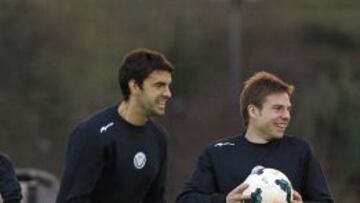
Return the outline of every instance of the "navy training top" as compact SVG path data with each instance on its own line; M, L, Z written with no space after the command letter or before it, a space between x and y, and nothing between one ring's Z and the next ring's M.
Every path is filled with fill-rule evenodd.
M264 144L255 144L250 142L243 136L236 136L238 137L226 138L211 144L204 150L200 156L196 167L189 181L185 184L184 188L177 198L177 203L225 203L227 194L244 181L254 167L260 165L269 168L274 168L280 170L288 177L292 184L293 188L301 194L304 202L318 202L329 203L333 202L323 173L320 165L313 155L310 146L304 141L297 138L285 136L281 139Z
M166 132L150 120L143 126L136 126L129 123L120 116L117 111L117 107L115 105L99 112L80 124L74 131L71 136L69 141L60 189L56 203L112 203L116 202L137 203L164 203L164 193L165 189L167 150L166 147Z

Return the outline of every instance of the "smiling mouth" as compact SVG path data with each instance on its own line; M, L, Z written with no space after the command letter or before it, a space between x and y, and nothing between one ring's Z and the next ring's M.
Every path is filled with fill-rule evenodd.
M166 106L166 102L159 102L158 105L158 107L163 108L167 107Z
M275 123L275 126L280 129L283 130L285 130L286 129L288 124L286 123Z

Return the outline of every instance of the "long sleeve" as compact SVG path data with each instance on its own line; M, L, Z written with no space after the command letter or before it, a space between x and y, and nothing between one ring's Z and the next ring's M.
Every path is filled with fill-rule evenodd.
M179 203L226 203L226 194L219 193L216 187L215 174L214 174L211 160L206 150L205 150L199 158L197 166L190 179L185 185L184 189L177 198L176 202Z
M167 177L167 146L165 142L164 148L163 159L162 157L161 163L162 163L158 174L155 180L152 184L150 189L148 192L144 201L144 203L165 203L165 192Z
M314 156L309 146L306 153L305 154L305 174L304 194L302 194L304 202L307 203L332 203L334 202L332 198L323 172L320 164L316 158Z
M56 203L90 203L91 193L94 189L98 180L101 176L104 165L103 155L104 151L102 142L100 138L99 134L95 133L88 129L81 128L77 128L70 138L67 151L65 165L63 171L60 189Z
M21 188L17 180L16 175L14 171L14 169L10 161L4 156L3 157L0 153L0 192L2 197L4 201L4 203L20 203L20 202L22 198L21 192Z

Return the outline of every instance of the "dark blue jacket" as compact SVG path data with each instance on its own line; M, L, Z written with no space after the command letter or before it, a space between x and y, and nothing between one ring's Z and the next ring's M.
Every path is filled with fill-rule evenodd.
M17 180L15 172L11 162L9 160L6 155L0 153L0 192L4 203L20 203L20 202L22 198L21 192L21 188Z

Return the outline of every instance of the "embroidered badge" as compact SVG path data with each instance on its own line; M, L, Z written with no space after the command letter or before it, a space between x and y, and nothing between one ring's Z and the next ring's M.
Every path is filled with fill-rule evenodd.
M142 152L137 152L135 156L134 157L133 162L136 169L141 169L145 166L147 159L146 160L146 155Z

